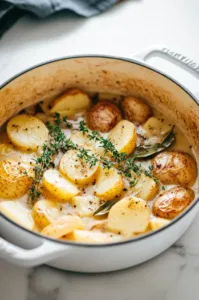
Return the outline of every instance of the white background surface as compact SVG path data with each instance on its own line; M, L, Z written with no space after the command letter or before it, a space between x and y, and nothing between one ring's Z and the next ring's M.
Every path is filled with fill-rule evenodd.
M155 44L162 44L199 62L199 0L131 0L118 5L102 15L90 19L86 19L63 13L45 20L40 20L28 17L21 20L0 40L0 85L11 76L28 67L46 60L68 55L89 53L117 55L130 57L133 53ZM33 270L26 270L12 266L7 263L0 261L0 300L54 300L77 300L81 299L128 300L132 299L139 300L189 300L199 300L199 240L198 236L199 222L197 218L192 227L178 244L167 251L162 255L151 261L138 267L124 271L105 275L82 275L60 272L44 267ZM198 81L164 65L162 69L179 79L193 90L199 89Z

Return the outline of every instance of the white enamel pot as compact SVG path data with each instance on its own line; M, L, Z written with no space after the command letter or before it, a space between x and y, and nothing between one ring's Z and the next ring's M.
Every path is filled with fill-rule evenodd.
M161 55L189 72L197 78L199 74L199 66L185 57L166 48L157 47L136 55L134 59L101 56L90 56L68 57L48 62L25 71L2 85L0 92L0 125L10 118L13 114L30 105L45 99L46 96L55 95L70 87L77 87L90 92L110 92L123 95L134 95L144 98L151 106L163 111L172 122L180 127L189 139L194 148L197 157L199 157L199 108L196 96L178 82L148 65L146 61L149 56ZM29 267L45 263L57 268L82 272L104 272L122 269L144 262L161 253L175 242L186 230L194 219L198 210L198 196L195 201L177 218L167 226L159 230L121 243L97 245L80 244L49 239L21 227L2 214L0 216L0 257L18 265Z

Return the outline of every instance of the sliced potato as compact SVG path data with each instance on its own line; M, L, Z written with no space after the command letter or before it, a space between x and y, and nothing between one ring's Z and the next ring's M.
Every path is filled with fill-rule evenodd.
M137 184L132 188L132 191L136 193L136 196L145 200L149 201L153 199L157 193L158 191L158 185L154 180L154 179L147 176L146 176L143 172L138 180Z
M150 107L146 104L140 99L130 96L124 98L121 104L122 104L122 106L124 113L125 116L129 121L134 122L141 124L145 122L151 115L152 113Z
M1 202L0 203L0 212L4 214L9 218L18 224L30 230L33 230L35 225L29 209L25 207L21 204L16 201L3 201Z
M97 171L99 167L99 163L98 161L92 166L87 162L83 159L79 157L79 153L80 154L78 150L69 150L69 151L65 153L60 162L59 169L62 174L66 176L72 181L77 184L84 185L90 183L95 179ZM94 151L88 151L89 156L94 155Z
M122 117L121 113L118 107L114 104L110 102L106 101L101 101L92 107L87 116L88 125L91 130L96 130L102 132L107 132L111 130L122 118Z
M133 123L130 122L126 120L122 120L112 129L109 135L109 138L110 140L117 150L117 151L126 153L127 155L131 154L134 150L136 145L136 137L137 137L136 133L136 129Z
M68 216L64 216L55 221L43 229L41 233L46 236L48 236L52 238L61 238L61 237L70 233L77 229L84 229L84 225L81 219L77 216L66 215Z
M60 174L56 169L50 169L46 171L45 172L43 176L43 183L46 189L53 195L57 198L60 199L60 202L66 202L70 200L75 196L79 194L79 191L77 187L67 179Z
M52 107L50 111L51 114L55 114L53 113L58 112L62 115L69 116L73 115L78 112L89 108L91 104L91 100L88 95L84 92L77 89L72 89L67 91L61 95L53 102Z
M100 198L102 200L111 200L115 198L119 197L124 187L124 184L122 178L120 174L118 174L117 170L113 168L111 169L104 169L101 167L100 167L96 182L96 187L95 192L96 196Z
M75 196L71 201L71 203L75 209L75 211L77 211L80 217L92 217L94 212L95 212L100 205L100 200L97 198L93 196Z
M89 139L86 134L83 134L83 133L79 131L74 131L76 132L73 132L71 136L70 137L70 138L74 144L77 144L78 146L91 145L92 145L92 143Z
M160 118L152 117L147 120L147 121L143 126L144 131L145 129L145 136L149 138L155 136L160 139L159 142L161 142L163 137L169 132L170 132L173 126L173 125L164 119L162 118Z
M149 223L150 212L150 208L147 205L146 201L142 200L142 199L131 196L128 196L117 202L111 209L108 216L108 221L107 228L112 231L118 233L120 233L127 237L131 237L134 233L140 233L144 232L147 228Z
M35 165L35 160L37 157L35 153L32 153L22 152L18 150L13 146L10 144L0 144L0 160L9 159L16 160L16 161L25 163L30 164L30 167Z
M20 197L27 193L28 190L32 183L32 179L28 176L30 175L34 175L32 173L31 167L29 164L18 161L11 159L3 159L5 160L0 160L0 197L7 199L15 199ZM27 171L27 175L25 174Z
M80 230L79 230L74 230L73 232L66 236L66 239L79 242L86 243L103 243L110 242L110 239L107 234L103 233L99 231Z
M158 179L164 184L179 184L183 186L192 186L196 180L197 176L197 166L195 160L189 154L181 152L173 151L163 152L159 154L154 158L152 162L153 168L153 175Z
M7 127L7 132L9 137L13 144L20 148L24 150L29 150L36 151L38 147L44 144L48 139L48 130L42 121L41 121L35 117L23 114L21 114L14 117L8 122Z
M184 189L186 188L180 186L176 186L166 191L159 196L156 200L153 205L153 212L155 216L167 219L172 219L178 216L181 212L185 210L189 204L193 201L194 197L194 192L190 189Z
M43 199L38 201L34 204L34 205L32 209L32 216L37 226L42 229L50 224L58 218L60 214L59 206L53 201Z
M170 222L169 220L162 218L154 218L150 220L149 224L149 228L152 230L156 230L160 229L160 228L165 226L169 224Z

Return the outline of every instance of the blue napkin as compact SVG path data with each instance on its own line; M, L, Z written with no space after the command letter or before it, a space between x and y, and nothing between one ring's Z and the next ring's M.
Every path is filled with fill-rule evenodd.
M15 21L22 16L25 12L29 12L34 14L39 17L42 18L46 17L62 10L70 10L82 16L86 17L90 17L101 13L112 6L112 5L120 1L118 0L0 0L0 36L9 28L13 25Z

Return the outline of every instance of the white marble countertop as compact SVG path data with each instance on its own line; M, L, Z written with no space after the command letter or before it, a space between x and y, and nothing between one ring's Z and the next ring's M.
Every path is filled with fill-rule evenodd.
M39 20L35 18L22 18L0 41L0 84L11 76L22 70L35 64L52 58L74 54L92 53L99 54L99 53L130 57L133 52L138 51L155 44L161 44L182 53L199 62L199 39L198 35L199 21L198 15L199 11L199 0L149 0L132 0L121 4L100 16L90 19L86 19L63 13L45 20ZM76 300L83 299L128 300L132 299L139 300L186 300L190 299L195 300L199 299L199 216L184 236L175 245L158 257L142 265L126 270L109 274L93 275L88 275L63 272L43 266L33 269L25 269L13 266L6 262L0 261L0 300ZM197 88L198 82L187 77L181 72L176 70L171 73L193 90ZM162 66L166 72L171 72L167 66Z

